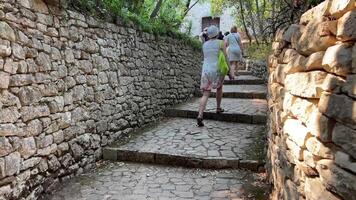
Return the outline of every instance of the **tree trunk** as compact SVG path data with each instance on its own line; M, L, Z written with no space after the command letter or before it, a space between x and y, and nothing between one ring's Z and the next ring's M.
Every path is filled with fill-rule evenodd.
M257 35L254 22L254 18L252 12L252 8L251 4L248 3L248 8L247 6L248 13L249 19L250 17L251 26L253 33L253 35L256 41L257 45L259 45L259 41Z
M189 7L189 6L187 8L184 12L182 18L184 18L188 13L200 0L197 0L196 2L192 4L193 5ZM190 3L192 1L189 0L189 5Z
M245 19L243 5L242 0L239 0L240 8L240 13L242 22L247 36L249 40L250 45L252 43L252 39L247 28L246 22Z
M156 17L158 14L163 2L163 0L158 0L158 1L155 7L150 16L151 19Z

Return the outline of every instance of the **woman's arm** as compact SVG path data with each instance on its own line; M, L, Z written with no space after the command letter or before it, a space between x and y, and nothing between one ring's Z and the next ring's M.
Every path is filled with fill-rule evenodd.
M244 50L242 44L241 37L237 32L239 39L238 40L238 44L239 44L241 51L243 57L244 54Z
M224 40L223 51L226 58L227 58L227 50L228 44L227 40Z

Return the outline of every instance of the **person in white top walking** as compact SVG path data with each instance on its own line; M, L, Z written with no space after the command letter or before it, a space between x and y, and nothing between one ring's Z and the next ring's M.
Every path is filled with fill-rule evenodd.
M203 115L210 93L212 89L216 89L216 95L217 107L216 112L221 113L225 111L221 107L221 103L223 92L223 83L225 76L221 74L218 66L218 61L219 51L222 50L226 56L226 49L223 41L217 39L219 34L219 29L215 26L210 26L207 30L207 35L210 39L203 44L203 49L204 59L201 78L201 85L200 87L203 92L203 95L200 101L199 112L197 120L197 126L204 126L203 119Z
M241 40L241 38L238 32L237 31L237 27L235 26L234 25L231 29L231 33L224 38L225 42L225 46L227 50L227 55L228 55L230 71L229 72L229 76L230 80L233 80L235 77L235 70L237 66L238 62L241 62L243 58L242 59L243 51Z

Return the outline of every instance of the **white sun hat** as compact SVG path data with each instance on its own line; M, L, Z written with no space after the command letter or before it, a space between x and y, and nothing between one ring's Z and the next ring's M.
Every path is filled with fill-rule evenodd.
M212 25L208 27L207 32L208 37L211 38L216 37L219 33L219 28L216 26L214 25Z

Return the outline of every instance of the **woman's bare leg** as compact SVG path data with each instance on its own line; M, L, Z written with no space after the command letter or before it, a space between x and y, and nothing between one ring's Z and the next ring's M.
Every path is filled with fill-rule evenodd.
M199 112L198 117L199 118L203 118L203 114L205 110L209 96L210 96L210 91L203 91L203 95L200 100Z
M230 71L229 69L230 78L233 79L235 78L235 71L237 64L237 62L235 61L231 61L230 64Z
M217 88L216 95L217 109L221 108L221 104L223 93L223 86L219 87L221 88Z

